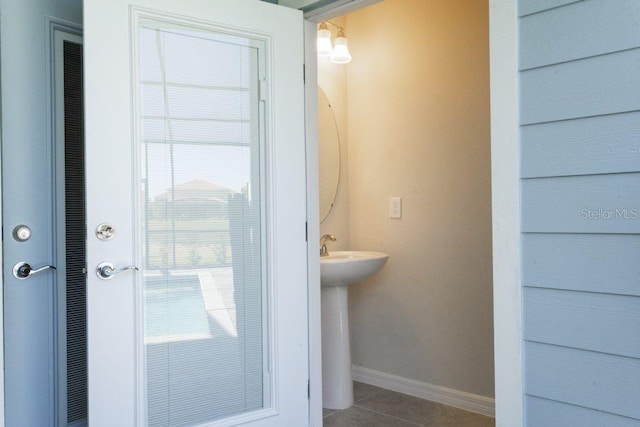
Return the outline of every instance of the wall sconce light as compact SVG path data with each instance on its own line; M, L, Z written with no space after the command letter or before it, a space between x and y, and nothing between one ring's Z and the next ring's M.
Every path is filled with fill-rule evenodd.
M333 52L333 48L331 40L331 33L328 27L326 22L322 22L319 27L317 34L317 53L319 57L330 57Z
M329 21L325 21L320 24L317 34L317 52L319 57L330 57L330 61L337 64L345 64L351 62L352 58L348 49L348 41L344 33L344 28ZM338 32L333 44L331 40L331 33L327 25L332 25L338 29Z

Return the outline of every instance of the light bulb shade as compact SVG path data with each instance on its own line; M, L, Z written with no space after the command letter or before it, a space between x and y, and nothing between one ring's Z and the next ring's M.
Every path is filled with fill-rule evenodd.
M352 58L349 52L347 44L349 43L346 37L337 37L335 40L335 46L333 52L330 59L332 63L341 64L345 64L351 62Z
M331 40L331 34L330 30L324 28L320 28L317 33L317 53L319 57L330 57L333 53L333 48Z

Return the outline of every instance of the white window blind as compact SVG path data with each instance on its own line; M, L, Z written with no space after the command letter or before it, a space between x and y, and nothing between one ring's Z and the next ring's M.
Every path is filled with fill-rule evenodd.
M247 38L214 31L169 25L146 20L139 29L138 87L139 99L141 181L143 212L142 229L144 268L143 274L145 367L148 421L150 426L174 426L193 425L262 408L268 403L268 377L266 373L266 285L263 255L264 240L263 173L261 154L264 142L263 108L259 98L264 49L260 43Z

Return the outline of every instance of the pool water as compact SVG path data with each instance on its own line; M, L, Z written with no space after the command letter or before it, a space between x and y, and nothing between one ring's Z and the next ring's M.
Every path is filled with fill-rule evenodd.
M150 339L154 342L171 341L177 341L207 338L211 336L206 308L198 276L194 275L191 276L165 276L161 278L146 278L145 283L145 338Z

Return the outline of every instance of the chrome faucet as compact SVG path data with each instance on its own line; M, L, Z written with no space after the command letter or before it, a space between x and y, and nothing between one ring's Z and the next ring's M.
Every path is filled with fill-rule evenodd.
M337 241L336 237L331 234L327 234L327 235L322 236L320 240L320 257L324 257L329 255L326 245L326 241L328 240L333 241Z

